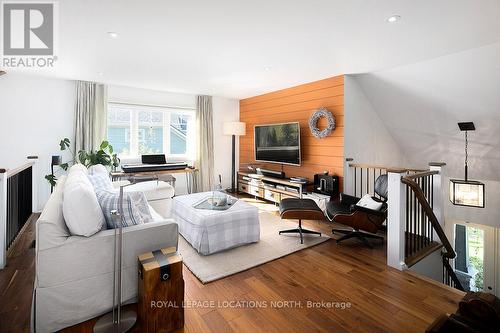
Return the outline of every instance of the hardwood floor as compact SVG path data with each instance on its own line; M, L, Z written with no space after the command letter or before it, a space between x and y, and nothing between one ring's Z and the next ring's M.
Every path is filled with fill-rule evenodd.
M220 280L204 285L184 266L185 298L192 306L185 309L185 328L179 332L315 332L422 332L440 314L456 311L458 302L463 296L462 292L407 272L401 272L386 266L385 249L383 245L370 249L359 244L354 240L337 245L333 239L324 243ZM33 216L28 227L9 258L8 266L0 272L0 332L28 332L32 289L34 277L34 249L29 247L34 237L34 222L38 216ZM330 234L332 225L322 221L305 221L307 227ZM95 319L64 330L64 332L91 332ZM259 208L273 211L272 205L259 203ZM213 307L199 307L203 301L216 303ZM338 302L337 306L351 304L349 308L335 307L335 304L322 302ZM227 301L233 301L233 307L228 307ZM141 332L137 326L133 331Z
M33 287L35 275L35 250L33 246L33 242L35 238L35 222L38 218L39 214L33 214L29 220L23 233L19 235L8 254L7 264L5 268L0 271L0 332L29 332L29 324Z

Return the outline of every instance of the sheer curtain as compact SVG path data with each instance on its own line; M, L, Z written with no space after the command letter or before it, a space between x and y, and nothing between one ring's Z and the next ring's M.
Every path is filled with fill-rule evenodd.
M77 81L76 106L75 142L75 155L81 150L89 151L94 150L99 147L102 141L106 139L107 133L107 88L105 85L92 82L81 81Z
M195 166L199 169L198 175L197 188L195 191L209 191L213 188L214 182L214 159L213 155L214 151L213 134L213 121L212 96L198 96L197 99L196 122L197 138L197 150Z

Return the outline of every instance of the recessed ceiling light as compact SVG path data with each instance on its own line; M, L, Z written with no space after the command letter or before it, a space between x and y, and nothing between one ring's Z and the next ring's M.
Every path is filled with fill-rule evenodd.
M116 39L118 37L118 33L116 32L110 31L109 33L108 31L108 35L112 38Z
M394 23L400 20L401 18L401 16L399 15L392 15L394 16L390 16L389 19L388 17L386 21L389 23Z
M104 76L104 74L105 73L101 72L96 73L100 76Z
M272 68L268 66L263 69L266 71L270 71L271 69Z

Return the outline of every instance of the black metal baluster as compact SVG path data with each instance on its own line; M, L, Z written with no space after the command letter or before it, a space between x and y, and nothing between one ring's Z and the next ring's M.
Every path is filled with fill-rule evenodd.
M7 179L7 202L6 231L6 248L9 249L20 231L26 223L32 213L32 196L33 192L32 183L32 167L30 167L12 176Z
M424 237L425 235L424 242L425 246L429 245L428 244L428 218L427 214L424 214L424 219L423 223L424 231ZM427 176L423 178L424 184L424 194L427 201L428 199L428 176Z
M432 175L431 178L431 207L433 210L434 196L434 188L433 184L434 180L434 175ZM433 231L434 231L432 227L431 226L431 232L430 237L431 243L433 240Z
M370 193L369 188L369 168L367 168L366 173L366 194L369 194Z
M357 194L356 196L357 192L357 167L354 167L354 195L356 198Z
M408 252L409 241L407 235L408 235L409 225L409 186L407 185L405 185L406 191L406 207L405 205L406 213L405 234L405 259L406 257L407 259L409 250Z
M363 196L363 168L360 168L360 197Z
M377 169L373 168L373 196L375 196L376 198L377 195L375 191L375 189L376 175L375 177L376 170Z
M411 234L411 242L412 244L411 251L412 255L415 251L416 242L415 241L415 233L416 213L416 209L415 194L413 190L411 192L411 210L412 218L411 229L412 227Z

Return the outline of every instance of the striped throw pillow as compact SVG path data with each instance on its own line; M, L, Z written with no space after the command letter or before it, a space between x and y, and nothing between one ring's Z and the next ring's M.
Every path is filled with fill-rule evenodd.
M153 221L146 198L143 192L124 192L123 197L123 201L121 207L123 211L123 215L121 219L122 227L126 227L136 225L147 223ZM100 205L106 221L107 229L113 229L118 226L113 219L111 212L114 210L120 211L119 207L120 203L118 191L97 191L96 193L98 201Z

